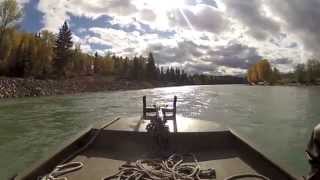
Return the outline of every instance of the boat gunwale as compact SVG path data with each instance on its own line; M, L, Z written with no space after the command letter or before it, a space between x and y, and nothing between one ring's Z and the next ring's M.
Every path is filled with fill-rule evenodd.
M247 138L243 138L245 137L239 135L236 131L230 128L229 127L229 132L242 143L247 147L256 152L261 158L267 162L272 164L273 166L279 170L284 173L292 179L300 179L295 176L295 175L290 173L287 169L287 168L284 167L275 162L261 151L260 148L258 148L256 144L251 141L250 142Z
M60 145L57 145L57 147L50 151L49 151L48 155L41 159L36 161L20 173L18 173L11 178L9 179L15 180L26 179L26 178L34 173L35 173L44 166L50 162L54 160L54 158L59 157L59 155L63 155L64 151L65 151L73 146L74 146L80 141L87 135L93 131L91 130L94 130L93 126L90 125L90 126L81 131L75 135L72 136L66 140Z
M84 138L84 137L89 136L89 134L99 129L103 129L108 126L111 125L120 119L120 117L118 117L110 121L104 121L95 123L92 125L90 125L82 130L78 133L74 135L67 139L67 140L63 141L61 145L57 145L57 148L53 148L53 150L49 151L45 157L38 160L33 163L28 167L20 173L17 173L13 175L10 179L15 180L25 179L29 176L31 176L48 163L49 163L59 156L63 156L64 151L65 151L73 146L74 146Z

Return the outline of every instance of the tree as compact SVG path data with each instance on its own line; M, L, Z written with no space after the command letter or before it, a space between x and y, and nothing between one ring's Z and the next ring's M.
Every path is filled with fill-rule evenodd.
M247 78L247 79L250 83L254 83L254 84L258 82L259 81L258 68L257 64L256 64L252 66L248 69Z
M5 0L1 2L0 3L0 46L6 33L6 29L15 25L15 24L22 16L22 10L19 8L17 3L16 0Z
M150 51L147 61L146 70L147 80L156 80L157 73L154 59L153 55Z
M306 81L306 69L304 64L298 64L295 68L295 73L297 82L301 83L305 83Z
M265 59L258 62L257 67L258 77L258 81L261 81L270 82L272 74L272 71L270 63L269 63L267 59L266 61Z
M34 76L40 78L45 78L49 76L52 72L52 63L54 55L54 51L53 50L55 43L56 39L54 34L53 33L46 30L40 32L40 36L37 40L37 55L34 59L34 66L32 71Z
M24 61L25 51L25 46L26 36L23 36L17 47L14 51L15 51L11 56L11 60L9 66L10 71L9 75L12 76L22 77L24 75L25 65Z
M131 79L136 80L140 79L139 78L139 67L140 67L138 58L136 57L133 58L133 62L132 64L130 73L131 77Z
M320 75L320 62L318 60L314 59L309 59L307 62L306 67L307 65L307 70L306 79L307 83L311 83L312 84L316 83L317 79Z
M66 21L65 21L62 27L60 28L59 33L57 37L55 50L55 54L54 65L56 76L59 77L66 76L66 68L70 59L71 53L70 49L73 45L72 38L72 33Z
M269 64L268 60L262 60L257 63L251 66L248 70L247 77L248 81L253 83L262 82L267 82L271 83L272 77L272 71L270 63Z
M97 73L101 72L101 71L100 63L101 65L100 61L99 63L100 59L98 52L95 52L94 57L94 73L99 74Z
M129 66L129 58L127 57L125 57L122 62L122 66L120 74L120 77L125 78L129 77L128 76Z
M275 83L279 81L281 79L281 75L279 71L276 67L274 67L272 72L271 83Z

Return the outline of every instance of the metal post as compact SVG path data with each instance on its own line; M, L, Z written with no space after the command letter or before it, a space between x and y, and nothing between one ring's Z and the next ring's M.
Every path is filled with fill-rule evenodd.
M176 108L177 96L174 96L173 109L173 115L175 119L176 116Z
M146 119L146 96L143 96L143 119Z
M173 109L173 114L174 128L174 132L177 132L177 128L176 115L176 108L177 96L174 96Z

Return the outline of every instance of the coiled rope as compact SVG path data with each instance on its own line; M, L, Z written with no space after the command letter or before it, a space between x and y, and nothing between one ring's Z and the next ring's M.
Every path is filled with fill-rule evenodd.
M216 178L216 173L214 169L202 170L201 169L197 159L193 154L182 155L176 154L172 154L168 159L164 160L138 160L134 163L127 163L121 166L116 174L103 178L102 180L149 180L163 180L161 179L170 180L192 180L211 179ZM236 180L246 178L257 178L263 180L271 180L264 176L257 174L240 174L225 178L224 180ZM193 161L192 163L185 163L183 158L187 156L191 156Z
M41 180L67 180L67 178L65 177L59 177L61 176L68 173L81 169L84 165L82 162L72 162L66 163L88 148L94 141L98 136L103 129L109 126L120 119L120 117L118 117L104 125L99 128L86 144L76 151L63 160L60 165L58 165L48 174L42 177Z
M133 164L126 163L120 167L118 172L114 175L103 178L102 180L110 180L114 179L123 180L160 180L164 179L169 180L186 180L201 179L201 177L207 176L207 178L211 178L215 177L215 172L213 169L205 170L200 170L200 166L196 157L192 154L183 155L173 154L168 159L164 160L138 160ZM191 156L193 161L192 163L185 163L183 158L187 156Z

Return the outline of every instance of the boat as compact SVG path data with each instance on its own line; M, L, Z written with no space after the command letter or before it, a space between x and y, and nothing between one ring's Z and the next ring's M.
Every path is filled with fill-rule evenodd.
M226 180L245 179L248 177L256 177L256 179L289 180L299 179L289 172L275 163L257 149L252 143L238 135L234 130L222 128L218 125L214 123L215 130L207 131L200 131L200 129L205 129L211 122L177 117L176 114L175 102L172 109L166 107L163 111L172 113L167 123L173 124L169 127L168 143L165 151L160 151L158 146L154 143L154 137L145 129L151 121L147 119L147 113L157 110L146 107L145 98L144 98L142 118L138 117L122 118L117 118L108 122L102 122L92 127L89 127L65 143L45 159L38 162L24 171L11 178L17 180L23 180L50 179L50 172L52 179L57 178L64 178L70 180L100 180L117 173L120 167L131 162L135 162L140 159L160 159L164 157L168 157L173 154L193 154L201 169L207 169L212 176L208 179ZM55 176L51 173L63 166L68 167L68 171L61 172ZM173 119L173 123L169 121Z

